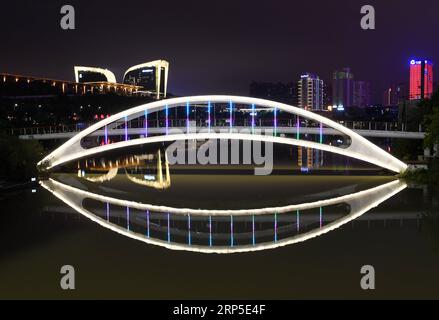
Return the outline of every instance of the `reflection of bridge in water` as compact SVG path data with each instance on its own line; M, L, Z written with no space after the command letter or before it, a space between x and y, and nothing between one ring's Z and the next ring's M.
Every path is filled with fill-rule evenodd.
M297 243L322 235L353 221L399 192L406 188L406 184L397 180L366 190L329 199L300 204L268 208L229 210L216 210L177 208L141 203L104 196L70 186L52 179L45 181L41 181L40 184L69 206L82 215L104 227L130 238L174 250L182 250L207 253L233 253L266 250Z
M364 161L398 173L406 170L408 166L352 130L338 123L306 110L276 102L252 98L229 96L198 96L163 100L132 108L102 120L77 134L38 163L41 169L47 170L78 159L113 150L151 144L208 139L225 140L237 140L270 143L276 143L330 152ZM170 116L171 111L177 114L182 113L186 115L184 127L172 128ZM258 127L257 117L262 113L265 121L270 118L271 126ZM194 126L191 117L203 124L201 128ZM290 124L295 123L295 127L282 127L282 120ZM150 128L151 117L159 128ZM219 109L220 119L215 119L215 108ZM219 121L222 125L219 129L211 124ZM193 108L203 109L193 116ZM307 128L302 128L304 122Z

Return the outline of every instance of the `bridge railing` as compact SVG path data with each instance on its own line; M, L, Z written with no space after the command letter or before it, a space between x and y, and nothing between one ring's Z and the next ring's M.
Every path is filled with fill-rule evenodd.
M16 136L25 135L30 135L53 134L59 133L80 132L94 123L77 123L79 124L51 126L40 126L17 128L13 128L9 129L11 134ZM404 123L392 122L351 121L341 121L335 121L350 129L359 130L401 131L403 132L412 131L416 131L412 128L407 128ZM279 119L277 123L277 127L296 127L296 121L293 119ZM169 127L180 127L184 128L187 124L186 119L169 119L168 122ZM165 127L165 119L152 119L148 121L148 128L154 128ZM211 119L211 127L225 127L229 126L228 122L224 119ZM256 127L268 127L273 126L273 121L268 119L257 119L255 123ZM129 128L140 128L145 126L144 120L140 119L129 121ZM247 127L251 127L251 120L240 119L242 121L237 121L236 126ZM319 126L315 123L304 120L299 123L302 128ZM198 127L207 127L206 119L192 121ZM423 127L419 124L417 132L423 132ZM119 123L123 126L124 122Z

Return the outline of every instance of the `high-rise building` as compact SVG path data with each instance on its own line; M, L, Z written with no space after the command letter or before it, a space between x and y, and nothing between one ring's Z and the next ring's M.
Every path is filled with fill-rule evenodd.
M415 100L426 99L431 97L433 93L433 65L431 61L425 60L410 60L410 83L409 100Z
M399 83L401 84L396 84L389 87L384 91L383 98L383 106L389 107L390 106L397 106L403 101L408 99L408 91L407 84L405 83Z
M335 71L333 74L332 95L333 101L333 108L337 108L338 110L342 110L346 107L353 106L354 81L354 76L350 69L351 68L345 68Z
M369 106L371 103L371 95L370 82L366 81L354 81L354 86L353 103L352 105L360 108Z
M298 82L298 107L308 110L317 111L323 111L324 88L323 90L324 85L323 81L316 75L309 73L305 73L307 74L302 75L300 80Z

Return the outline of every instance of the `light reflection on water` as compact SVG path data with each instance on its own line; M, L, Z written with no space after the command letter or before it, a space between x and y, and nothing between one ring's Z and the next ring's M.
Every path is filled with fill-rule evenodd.
M423 189L415 189L391 176L319 175L309 174L303 175L283 173L265 177L250 176L244 172L188 171L170 166L167 170L165 155L161 153L161 171L155 150L122 157L104 158L94 158L53 174L40 182L43 187L23 201L18 196L3 208L11 214L3 216L2 241L8 242L15 237L16 241L1 253L0 280L2 292L19 297L35 297L35 292L24 288L41 288L44 296L59 297L58 283L59 265L72 264L80 271L81 286L77 297L101 296L118 297L125 296L159 298L277 297L281 298L314 297L317 290L324 297L357 297L361 294L357 285L360 266L369 262L379 269L380 288L386 289L384 295L409 297L416 292L434 298L438 282L433 270L439 263L438 255L433 249L437 240L425 240L436 231L436 215L430 208L434 202ZM23 270L37 261L41 267L35 280L29 280ZM391 279L405 277L408 271L413 273L413 281L406 284ZM247 283L258 282L257 288L248 289ZM329 271L335 278L324 276Z

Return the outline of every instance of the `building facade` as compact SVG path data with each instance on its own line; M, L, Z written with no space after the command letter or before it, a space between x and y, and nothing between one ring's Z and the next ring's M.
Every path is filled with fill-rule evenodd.
M405 83L401 83L399 84L395 84L386 88L383 94L383 106L388 107L393 106L397 106L403 101L408 99L408 91L407 84Z
M354 81L353 106L360 107L360 108L370 106L371 102L371 86L369 81Z
M410 77L409 96L409 100L414 100L427 99L432 97L433 91L433 63L428 60L410 60Z
M111 83L116 83L116 78L113 72L107 69L93 67L75 66L74 68L75 78L75 82L80 83L106 82Z
M307 73L302 75L300 80L298 82L298 107L308 110L317 111L322 111L324 104L324 82L316 74Z
M167 93L167 87L169 67L169 62L162 60L153 61L137 65L130 68L125 72L123 80L124 84L139 86L143 87L142 91L146 93L155 95L158 100L161 97L166 97Z
M333 74L332 88L333 108L338 108L336 109L342 110L346 107L353 106L354 84L354 76L350 68L344 68L340 70L336 70Z

